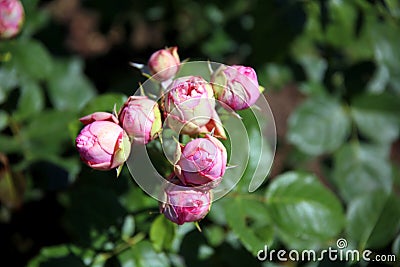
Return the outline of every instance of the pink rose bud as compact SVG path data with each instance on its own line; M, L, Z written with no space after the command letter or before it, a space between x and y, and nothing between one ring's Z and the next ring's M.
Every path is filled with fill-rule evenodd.
M20 1L16 0L0 0L0 37L5 39L10 38L16 36L20 32L24 19L24 10L22 5Z
M160 81L165 81L170 79L175 76L179 69L180 60L177 51L178 47L172 47L170 48L162 49L157 51L152 54L149 60L148 64L151 74L156 76L153 77Z
M206 125L214 115L215 109L215 101L211 85L207 81L200 77L194 76L188 76L175 79L168 88L165 100L165 116L167 125L178 133L193 135L202 132L202 128L201 127Z
M166 218L179 225L181 225L186 222L195 222L200 220L204 218L208 213L210 209L211 205L211 196L210 191L201 191L194 188L184 187L172 184L171 184L164 190L164 194L165 199L164 203L160 203L160 212L164 214Z
M227 159L227 153L223 144L217 139L210 135L206 135L205 138L198 138L191 141L184 146L181 147L181 151L176 153L177 159L174 167L175 173L184 185L201 186L209 190L217 186L221 181L226 169Z
M80 154L82 161L92 168L99 170L109 170L117 167L125 162L129 156L131 145L129 141L129 138L123 129L116 123L109 121L94 121L94 122L87 124L80 132L76 139L76 145L77 149Z
M112 114L107 112L97 112L90 114L79 119L84 125L86 125L91 123L95 121L109 121L118 124L118 118Z
M211 81L217 99L227 105L234 110L240 110L248 108L256 102L261 93L258 82L256 73L253 68L249 67L235 65L233 66L225 66L218 69L212 76Z
M125 103L120 112L119 115L120 124L127 133L133 143L140 144L146 144L155 138L161 130L162 124L160 111L157 102L149 99L145 96L131 96Z

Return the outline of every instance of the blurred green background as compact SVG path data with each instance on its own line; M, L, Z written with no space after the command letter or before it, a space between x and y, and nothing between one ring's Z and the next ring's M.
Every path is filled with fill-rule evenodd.
M346 238L349 248L373 250L373 255L396 255L398 264L400 253L400 143L399 136L400 114L400 2L393 0L302 0L241 0L189 1L179 0L153 1L56 0L52 1L24 0L26 19L22 33L16 39L0 42L0 251L2 266L87 266L365 266L369 264L356 262L259 262L255 255L267 245L275 249L321 249L335 246L337 238ZM127 167L117 179L114 172L101 172L92 170L82 164L74 147L74 139L81 127L78 118L94 111L112 111L114 104L121 105L145 79L129 62L145 63L153 51L175 44L182 59L215 61L227 64L241 64L254 67L275 116L278 138L275 160L268 181L253 194L247 192L252 165L247 166L246 174L232 193L214 203L210 214L200 224L204 232L198 232L191 223L177 227L158 214L157 201L144 194L130 177ZM256 131L250 115L243 113L248 131ZM256 133L250 143L256 147L259 141Z

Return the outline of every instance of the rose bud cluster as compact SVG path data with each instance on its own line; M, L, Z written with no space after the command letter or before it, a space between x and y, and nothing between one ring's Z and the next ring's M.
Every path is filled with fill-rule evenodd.
M181 144L177 139L177 146L171 174L162 188L163 197L160 203L160 212L173 222L180 225L186 222L196 222L204 218L211 209L212 190L221 184L227 168L228 158L226 148L220 140L227 138L221 119L217 111L218 105L232 112L248 108L255 104L261 93L256 74L253 68L242 66L222 66L211 73L210 82L201 76L192 75L181 77L176 77L181 66L176 46L159 50L152 54L148 62L148 68L152 77L153 83L160 86L160 96L158 100L151 100L143 91L142 96L130 96L116 115L104 112L96 112L80 119L82 123L86 125L81 131L76 139L76 145L83 161L92 168L100 170L108 170L122 166L129 156L131 145L145 145L157 138L164 127L168 127L181 137L185 136L188 138L178 138L186 142Z
M0 38L6 39L11 38L15 36L20 32L22 25L24 21L24 10L22 5L19 0L0 0Z

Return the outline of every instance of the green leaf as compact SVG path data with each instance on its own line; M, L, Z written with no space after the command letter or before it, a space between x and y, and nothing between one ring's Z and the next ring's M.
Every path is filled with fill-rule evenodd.
M13 116L16 120L20 120L28 118L44 109L45 102L44 97L42 90L39 85L35 82L30 82L26 82L22 85L20 97L18 101L18 109Z
M254 192L266 179L271 167L275 150L275 127L272 116L263 106L259 109L255 108L246 109L238 112L241 120L230 114L222 113L221 118L222 122L230 139L222 141L227 150L229 156L229 164L233 168L228 168L221 183L220 188L232 188L237 183L235 190L243 192Z
M59 110L68 110L79 111L91 99L95 96L95 89L87 78L83 73L81 60L75 59L72 60L55 62L53 73L49 80L48 92L50 100L54 107Z
M344 216L341 204L334 194L325 187L320 182L314 175L296 172L288 172L277 177L273 180L266 192L268 212L280 235L283 240L289 247L312 248L321 244L336 236L342 229L344 221Z
M176 77L182 77L194 75L203 77L205 80L209 81L210 79L210 71L207 62L201 61L189 61L191 62L186 62L180 66L180 68L177 74L176 73Z
M255 255L261 249L266 245L272 244L274 234L272 226L270 222L266 206L257 199L253 200L246 199L246 195L230 195L234 198L224 202L224 207L228 225L237 236L246 249ZM256 194L252 195L256 197Z
M71 266L82 267L87 266L83 262L77 255L81 254L81 249L72 245L61 245L57 246L47 247L42 248L39 254L31 260L28 263L27 267L48 267L55 266L66 267Z
M10 51L12 56L10 61L5 64L12 67L17 70L19 75L26 76L34 80L41 80L45 79L49 77L51 73L53 65L52 59L49 53L42 43L32 40L21 39L21 40L6 43L5 47L1 46L2 48Z
M30 36L45 26L50 20L50 11L49 13L47 9L42 8L38 9L37 6L37 1L28 0L27 2L26 0L21 2L23 2L23 4L25 12L25 19L21 35L24 37Z
M350 123L348 118L339 103L331 99L321 98L312 98L301 104L289 118L289 128L287 137L289 141L295 145L304 152L311 155L317 155L336 150L345 140L348 136Z
M115 193L109 188L103 187L99 185L84 185L71 191L70 198L70 206L67 210L66 215L66 222L69 227L70 232L75 236L75 241L80 243L85 246L90 246L98 249L102 249L105 243L110 240L110 235L112 239L120 235L115 234L118 230L115 226L115 222L123 219L125 215L125 209L120 203ZM99 180L101 177L95 177Z
M118 112L119 109L127 99L125 95L117 93L107 93L95 97L88 102L81 113L84 115L90 114L99 111L99 110L104 111L113 112L114 108L115 105Z
M141 188L135 187L133 186L129 188L129 189L124 195L120 196L119 202L120 201L121 202L125 209L132 213L133 212L144 209L155 209L159 208L157 202L153 199L148 197Z
M380 143L391 143L396 140L399 135L399 122L397 117L389 113L366 110L356 109L358 108L352 108L352 115L355 122L359 130L365 137L369 138L374 141Z
M122 239L126 241L127 240L132 236L135 230L135 224L134 217L131 215L127 215L124 219L124 220L121 231L121 235Z
M379 188L386 192L390 192L392 187L392 174L391 167L387 160L387 150L382 150L382 147L368 145L355 143L349 143L335 153L334 162L333 177L338 187L340 194L347 202L358 196L368 194L372 191Z
M375 142L382 143L390 143L399 136L399 130L400 120L398 116L400 112L400 98L398 95L391 93L386 92L379 94L373 94L369 93L358 96L352 101L352 115L361 134Z
M366 93L358 96L352 100L351 105L353 107L364 110L374 111L394 114L398 114L400 111L400 96L393 93L385 92L380 94Z
M396 238L394 242L393 241L392 250L393 254L398 258L400 257L400 233Z
M377 190L366 195L363 195L350 202L347 213L347 224L346 231L349 239L353 242L357 244L360 251L366 248L384 248L395 236L400 226L400 201L399 197L381 190Z
M217 247L222 244L225 238L226 234L223 228L220 226L213 224L215 225L212 225L205 227L203 231L206 237L209 244L214 247Z
M143 267L167 267L171 265L167 257L164 253L157 253L153 248L150 242L146 241L143 241L139 243L124 251L117 256L122 266Z
M231 36L226 33L222 27L216 27L211 33L211 35L207 41L203 42L202 46L201 47L203 53L207 55L207 56L216 60L223 59L221 55L225 54L228 52L232 52L235 48L235 42L233 41Z
M1 151L4 153L10 153L21 152L21 146L18 140L17 139L7 135L0 134L0 143Z
M7 127L8 123L8 114L4 111L0 110L0 131L1 131Z
M30 119L29 124L25 127L21 129L21 135L24 139L24 147L32 153L32 157L42 158L41 157L47 158L49 155L63 151L66 148L62 145L69 140L68 125L71 120L76 119L76 115L70 111L69 113L53 110L49 110L40 113Z
M326 95L326 89L322 83L316 82L304 82L299 84L299 88L300 92L306 95L315 96L315 97L319 96L323 96Z
M309 81L312 82L318 83L322 82L328 65L325 59L312 54L308 54L304 55L304 54L298 58L299 61L303 68L306 74Z
M400 72L400 53L398 50L398 43L400 42L400 38L398 34L398 26L394 23L386 23L383 25L379 23L375 23L369 32L371 41L374 47L375 57L379 67L383 69L386 73L387 80L383 83L382 87L386 85L386 83L399 93L400 91L400 80L399 76Z
M166 219L164 215L159 215L153 222L150 229L150 239L155 250L159 252L164 250L168 250L171 248L174 238L176 230L176 225L167 219Z
M268 88L279 89L284 86L288 84L289 82L293 80L293 75L290 68L289 67L285 65L281 65L274 63L267 63L264 68L257 72L262 74L259 77L260 84L264 85Z
M4 102L5 101L7 97L7 93L16 87L18 84L17 70L16 69L11 67L7 68L2 66L0 69L0 104Z

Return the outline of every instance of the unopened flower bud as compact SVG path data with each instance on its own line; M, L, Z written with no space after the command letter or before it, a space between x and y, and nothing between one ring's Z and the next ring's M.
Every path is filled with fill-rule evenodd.
M128 137L124 130L116 123L109 121L103 121L94 121L86 125L79 134L76 139L76 145L77 149L80 154L82 161L92 168L99 170L109 170L117 167L125 162L129 156L131 145Z
M211 195L210 191L204 191L196 190L195 188L185 187L173 184L170 184L164 191L165 202L160 203L160 212L164 214L166 218L179 225L181 225L186 222L195 222L200 220L204 218L208 213L210 209L211 205Z
M217 99L234 110L240 110L248 108L255 103L261 94L256 73L253 68L249 67L235 65L233 66L224 66L220 68L212 75L211 81Z
M151 74L156 76L153 77L160 81L165 81L175 76L179 69L180 60L177 51L178 47L173 47L169 48L163 49L157 51L152 54L149 60L148 64Z
M123 128L127 133L131 140L134 144L146 144L155 138L161 130L162 124L160 111L157 102L147 98L146 96L131 96L125 103L120 112L119 117L120 123Z
M118 124L118 120L117 117L110 113L106 112L96 112L91 114L90 114L79 119L84 125L90 124L91 123L95 121L109 121Z
M200 77L194 76L189 76L176 79L167 89L167 93L165 99L165 114L167 125L178 133L193 135L202 132L201 128L207 124L214 115L215 109L215 100L211 85L207 81Z
M22 5L19 0L0 0L0 37L5 39L10 38L16 36L20 32L24 19L24 10Z
M227 153L225 147L218 139L210 135L206 135L205 138L198 138L191 141L184 146L180 147L181 151L178 150L176 162L174 167L175 173L184 185L198 186L202 186L207 189L211 189L217 186L221 181L226 169L227 159Z

